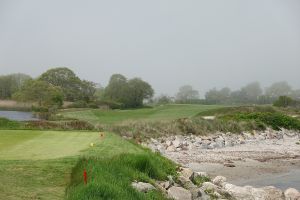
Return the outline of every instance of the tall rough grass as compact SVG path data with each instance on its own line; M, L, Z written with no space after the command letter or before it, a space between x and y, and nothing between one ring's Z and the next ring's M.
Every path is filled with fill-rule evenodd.
M22 122L14 121L4 118L0 118L0 129L6 129L27 130L95 130L95 126L87 122L78 120L62 121L34 121Z
M134 181L140 181L154 183L154 180L167 180L167 175L176 175L176 165L170 161L157 154L155 154L147 150L143 153L137 154L123 154L107 159L100 158L102 156L91 158L82 158L73 169L71 179L71 183L66 192L66 196L68 200L78 200L95 199L99 200L104 199L136 200L155 199L161 200L166 199L159 190L155 190L145 194L137 191L130 185ZM88 179L88 183L85 185L83 181L83 171L87 170Z
M107 125L105 126L101 125L95 126L101 130L106 130L117 133L122 136L131 137L135 139L146 139L165 136L172 135L206 135L210 133L214 133L218 131L227 132L238 133L242 131L249 130L259 130L267 128L259 124L252 120L246 122L242 121L230 120L217 119L213 120L206 120L198 117L196 118L187 118L170 121L162 122L154 122L144 121L128 122L117 125Z
M281 113L273 112L275 113L265 112L266 113L260 112L254 112L252 113L237 113L224 116L221 118L228 120L243 121L247 122L248 121L254 121L255 123L264 125L269 126L276 130L280 130L280 128L283 128L295 130L300 130L300 122L298 119L285 115Z
M195 117L189 118L183 118L171 121L149 122L151 121L136 121L126 122L115 125L98 125L97 127L102 130L108 130L119 134L123 136L131 137L140 140L171 135L203 135L220 131L225 132L240 133L243 131L260 130L264 130L268 127L278 130L281 128L300 130L299 120L289 116L269 106L244 106L242 107L229 107L205 111ZM202 116L213 115L217 117L213 120L207 120L202 118Z

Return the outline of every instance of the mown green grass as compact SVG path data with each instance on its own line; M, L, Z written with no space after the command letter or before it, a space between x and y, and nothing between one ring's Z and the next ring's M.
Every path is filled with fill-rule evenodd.
M64 132L60 131L42 131L24 130L20 131L14 130L2 130L0 133L1 142L0 145L0 159L10 160L29 159L52 159L70 156L77 155L80 151L89 147L90 143L97 140L99 136L99 134L95 132L82 132L68 131Z
M47 199L52 200L59 199L63 199L65 195L65 189L69 183L71 170L76 163L80 154L85 149L89 148L90 142L94 142L99 140L99 133L91 132L72 132L50 131L11 130L0 130L0 172L1 176L0 181L0 199L10 200L37 199Z
M179 118L192 117L201 112L212 109L224 107L220 105L199 105L177 104L172 104L170 105L165 105L159 106L152 108L146 108L130 110L109 110L107 111L95 109L88 110L70 111L65 111L61 113L64 116L70 118L74 118L87 121L94 124L115 124L128 121L138 121L142 120L157 121L178 119Z
M65 198L65 189L68 184L70 179L70 175L72 168L76 163L76 159L59 158L61 159L39 160L0 160L0 172L1 176L0 183L0 199L7 200L35 200L39 199L52 200L60 200Z
M114 134L106 133L102 138L98 132L50 131L10 130L0 130L0 136L1 140L0 147L0 199L14 200L29 199L47 199L52 200L68 198L69 199L165 199L159 191L155 191L148 194L143 194L136 191L130 186L131 181L136 180L142 180L150 182L156 179L166 179L167 174L174 174L176 166L172 162ZM88 185L84 185L82 176L83 168L87 168L89 179ZM92 148L89 143L95 143ZM66 188L68 188L66 197Z

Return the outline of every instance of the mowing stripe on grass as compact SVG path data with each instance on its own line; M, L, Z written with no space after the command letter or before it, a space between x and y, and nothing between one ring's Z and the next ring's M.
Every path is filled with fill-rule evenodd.
M99 139L99 133L95 132L89 132L49 131L41 131L17 130L11 131L5 130L7 131L0 131L0 138L5 137L5 142L0 142L0 159L5 160L11 160L34 159L52 159L57 158L77 155L82 150L88 148L91 142L97 142Z

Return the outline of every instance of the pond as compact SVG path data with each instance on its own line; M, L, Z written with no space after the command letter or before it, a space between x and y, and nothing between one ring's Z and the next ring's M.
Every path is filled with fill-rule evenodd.
M6 118L10 120L21 121L27 121L38 120L38 118L35 118L31 112L17 111L0 111L0 117Z

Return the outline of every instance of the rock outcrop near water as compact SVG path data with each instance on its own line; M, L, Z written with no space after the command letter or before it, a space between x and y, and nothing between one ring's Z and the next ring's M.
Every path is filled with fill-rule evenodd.
M163 155L185 167L180 169L179 176L176 181L170 181L159 183L160 187L164 189L166 194L171 198L176 199L199 199L221 199L254 200L300 200L300 194L298 190L291 188L284 190L271 186L258 187L246 186L240 186L229 183L225 177L215 175L213 180L201 183L201 186L196 186L195 181L196 177L206 177L209 173L193 170L188 167L190 163L198 163L200 166L209 163L217 164L234 171L237 163L242 162L246 163L253 160L258 163L266 163L270 161L285 159L292 161L300 158L299 132L287 130L275 131L270 128L265 131L260 131L244 132L240 134L224 133L219 132L215 134L203 136L188 135L186 136L173 136L155 139L151 139L146 145L154 151L159 152ZM241 173L248 173L246 171Z
M177 151L197 149L217 149L250 143L257 143L266 140L284 140L285 137L298 137L300 140L300 134L294 131L288 130L275 131L271 129L267 129L266 131L261 131L243 132L240 134L234 134L229 132L225 133L219 132L211 135L205 136L197 136L193 135L187 136L180 136L180 135L162 138L156 139L152 139L147 145L152 149L163 153L166 151Z
M227 182L225 177L221 176L217 176L211 181L207 182L203 182L200 186L196 186L194 182L197 178L201 177L206 172L195 172L188 168L180 168L179 174L176 183L171 176L168 181L162 182L157 182L156 186L168 197L175 200L208 200L213 199L226 200L224 199L233 200L300 200L300 192L294 188L290 188L285 191L279 189L272 186L257 188L250 186L246 186L242 187L231 184ZM133 187L142 192L148 192L154 189L154 186L148 183L138 182L140 183L132 183Z
M226 166L230 167L234 167L234 161L238 161L248 159L253 159L259 161L264 161L272 159L291 158L300 158L300 145L298 144L300 140L300 134L294 131L288 130L275 131L271 129L263 131L244 132L240 134L224 133L219 132L211 135L203 136L187 135L185 136L179 135L155 139L151 139L147 144L144 144L154 151L160 152L163 155L181 164L187 164L193 162L199 162L222 163Z

